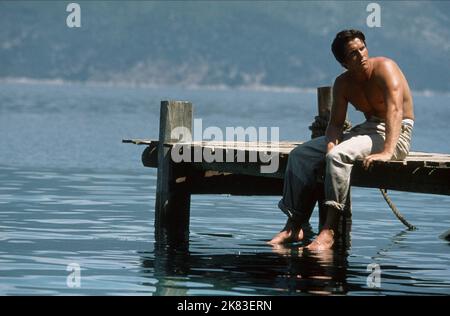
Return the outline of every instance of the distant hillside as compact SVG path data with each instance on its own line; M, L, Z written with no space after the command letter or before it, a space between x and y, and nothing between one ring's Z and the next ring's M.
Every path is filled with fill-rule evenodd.
M195 1L191 2L141 1L80 1L82 27L70 29L66 25L66 1L27 2L0 1L0 77L58 78L66 80L88 80L190 85L226 85L231 86L254 85L310 87L330 84L341 69L330 52L330 44L336 32L344 28L359 28L366 33L370 55L383 55L397 60L415 90L450 90L450 2L380 2L382 28L368 28L366 24L366 7L369 2L275 2L253 1L243 2Z

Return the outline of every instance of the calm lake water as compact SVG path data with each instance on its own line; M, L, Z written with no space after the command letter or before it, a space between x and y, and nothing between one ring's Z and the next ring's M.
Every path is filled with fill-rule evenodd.
M333 251L315 254L302 252L297 245L275 249L265 244L284 225L285 217L276 207L279 197L252 197L204 195L192 197L189 249L163 249L155 246L153 225L156 182L156 170L142 167L140 156L144 147L120 143L123 138L158 138L160 100L169 99L190 100L194 105L194 117L203 119L203 126L280 127L281 140L307 140L311 136L308 127L316 114L316 96L314 92L294 92L187 90L178 88L118 87L66 84L58 85L1 83L0 91L0 295L287 295L334 294L361 295L450 294L450 243L438 237L450 228L450 197L390 191L391 198L408 220L420 229L408 232L391 212L377 189L352 188L353 222L347 251ZM415 94L416 121L413 144L414 151L450 152L448 125L450 96ZM380 267L380 284L368 283L378 270L373 270L374 264ZM361 114L350 112L350 118L354 124L362 120ZM80 267L80 284L72 283L76 267ZM312 229L317 232L317 211L312 218Z

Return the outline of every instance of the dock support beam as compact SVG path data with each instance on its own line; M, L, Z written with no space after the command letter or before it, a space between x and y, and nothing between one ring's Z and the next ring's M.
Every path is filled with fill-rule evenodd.
M318 115L310 128L312 132L311 138L314 138L325 135L325 133L330 116L332 103L333 102L332 87L317 87L318 105ZM340 233L344 236L348 231L351 224L351 193L349 188L349 190L343 215L340 220L339 227ZM324 185L323 181L320 181L316 189L317 190L319 214L319 226L322 227L325 222L327 210L324 204ZM351 125L347 120L344 129L345 129ZM323 169L323 176L325 172Z
M173 130L181 127L190 132L190 139L183 139L183 141L192 141L192 130L193 114L192 103L183 101L162 101L160 111L160 124L158 154L157 185L156 192L155 215L155 238L157 243L166 245L181 245L189 242L189 235L190 199L191 195L186 186L181 185L184 178L183 171L176 167L171 158L171 147L163 146L166 143L179 141L175 135L171 135Z

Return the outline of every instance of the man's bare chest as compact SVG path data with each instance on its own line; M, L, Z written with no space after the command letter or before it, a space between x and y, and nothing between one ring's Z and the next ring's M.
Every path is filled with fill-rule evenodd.
M363 112L376 112L384 109L385 105L384 98L381 89L374 85L367 85L360 84L353 86L348 93L348 101L355 106L355 108Z

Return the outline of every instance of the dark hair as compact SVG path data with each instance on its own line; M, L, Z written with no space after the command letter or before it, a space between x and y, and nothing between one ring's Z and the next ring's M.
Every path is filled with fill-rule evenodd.
M366 46L365 40L365 36L362 32L358 30L351 29L349 30L344 30L338 33L333 41L332 46L331 46L333 54L338 62L342 64L344 63L345 59L345 45L350 41L356 38L359 38Z

